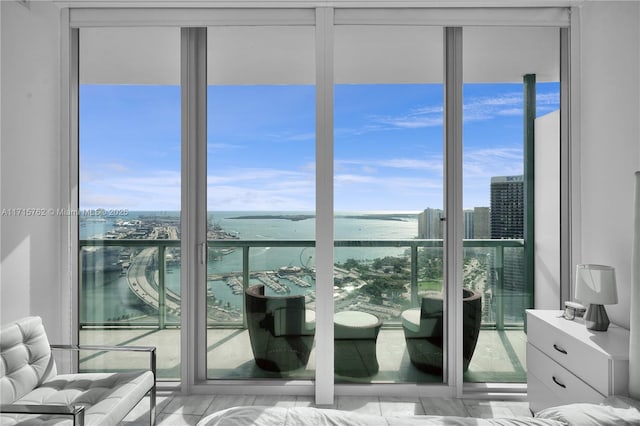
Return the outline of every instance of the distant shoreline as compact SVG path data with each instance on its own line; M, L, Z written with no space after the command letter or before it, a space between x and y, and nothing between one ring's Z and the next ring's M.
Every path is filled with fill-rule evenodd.
M417 217L417 214L372 214L368 215L337 215L336 218L358 219L371 220L403 221ZM277 214L275 215L246 215L226 218L229 219L275 219L295 221L300 221L310 219L314 219L315 215L300 214L288 215Z
M229 217L225 219L281 219L295 221L300 221L308 219L312 219L315 218L315 215L308 215L299 214L295 215L249 215L245 216Z

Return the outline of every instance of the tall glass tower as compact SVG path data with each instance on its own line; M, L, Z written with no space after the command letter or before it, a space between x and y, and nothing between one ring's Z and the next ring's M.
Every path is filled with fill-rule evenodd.
M524 238L524 180L522 174L518 176L500 176L491 178L491 239L520 239Z
M517 176L505 176L491 177L491 210L490 215L491 229L491 239L524 239L524 220L525 204L523 175ZM507 322L516 322L520 321L525 308L527 290L526 290L524 270L524 254L522 248L505 248L502 261L503 271L502 295L506 298L504 315Z

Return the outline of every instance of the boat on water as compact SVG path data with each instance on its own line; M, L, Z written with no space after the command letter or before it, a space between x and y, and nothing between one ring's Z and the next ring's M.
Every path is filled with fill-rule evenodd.
M243 287L241 281L236 277L232 276L225 279L225 283L229 286L235 296L243 293Z
M296 266L284 266L279 268L277 272L278 276L282 276L301 273L304 270L300 267Z
M287 285L279 283L276 278L274 278L266 274L257 274L257 279L275 292L280 294L285 293L290 293L291 289Z

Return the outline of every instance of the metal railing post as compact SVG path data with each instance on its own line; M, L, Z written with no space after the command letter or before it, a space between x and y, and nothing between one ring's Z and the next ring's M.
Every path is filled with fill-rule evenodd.
M158 273L159 277L158 288L158 305L159 325L159 329L164 329L166 326L165 322L166 318L166 291L165 282L166 274L165 261L165 251L166 247L160 243L158 246Z
M496 277L496 295L493 296L497 298L496 313L496 326L497 330L504 330L504 246L500 245L495 247L496 253L495 261Z
M415 307L418 306L418 248L416 244L412 244L410 253L411 265L410 285L411 305Z
M250 247L246 244L243 248L243 263L242 261L243 269L243 277L242 308L242 314L243 326L246 330L247 326L246 308L245 303L246 291L249 286L250 275L249 256L249 251Z

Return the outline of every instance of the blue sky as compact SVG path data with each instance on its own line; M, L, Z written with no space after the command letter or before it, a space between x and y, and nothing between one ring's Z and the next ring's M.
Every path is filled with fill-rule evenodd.
M427 207L442 208L442 85L340 85L335 87L334 160L335 211L419 211ZM208 93L208 206L210 210L248 210L309 211L315 208L315 91L313 86L210 86ZM126 208L130 210L180 210L180 88L172 86L123 86L83 85L80 92L80 208ZM490 176L522 174L522 86L518 84L477 84L464 87L464 207L488 206ZM538 84L538 117L559 108L558 84Z

